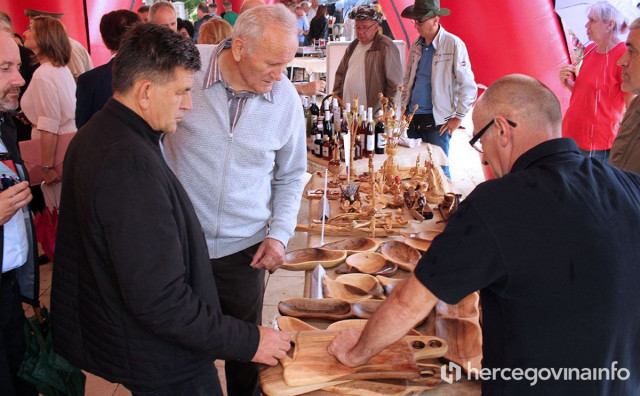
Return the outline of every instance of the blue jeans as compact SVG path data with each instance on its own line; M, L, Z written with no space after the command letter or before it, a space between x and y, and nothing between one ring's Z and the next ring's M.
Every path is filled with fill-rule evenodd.
M444 132L441 136L438 131L442 125L435 125L435 121L432 114L416 114L413 119L407 130L407 134L409 138L421 138L423 142L425 142L436 145L442 148L447 158L449 153L450 136L448 132ZM449 168L449 166L441 166L447 178L451 179Z
M594 158L604 163L609 163L609 160L610 150L595 150L589 151L581 149L579 149L582 155L586 157L587 158Z
M201 374L193 378L159 389L154 389L135 387L122 384L129 389L133 396L223 396L217 370L212 360L210 370L206 370Z

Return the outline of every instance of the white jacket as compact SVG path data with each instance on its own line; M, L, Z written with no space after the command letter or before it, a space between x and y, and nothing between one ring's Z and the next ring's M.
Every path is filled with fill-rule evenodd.
M466 47L460 38L448 32L441 25L433 43L435 51L433 58L431 79L432 85L433 116L437 125L443 125L449 118L456 117L462 119L470 109L477 96L477 90ZM421 36L411 45L406 71L403 82L402 105L407 107L413 88L418 64L422 54L422 47L424 40Z

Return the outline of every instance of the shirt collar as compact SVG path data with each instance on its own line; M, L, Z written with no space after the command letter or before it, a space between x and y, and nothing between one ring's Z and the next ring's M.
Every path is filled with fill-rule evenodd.
M509 173L513 173L528 168L538 161L544 158L564 152L573 152L579 155L578 147L574 140L569 138L558 138L543 142L532 148L520 156L513 165Z
M207 89L211 87L216 83L221 83L228 90L235 93L233 89L223 78L218 62L219 56L223 50L231 48L231 38L227 38L218 44L218 46L214 49L209 67L205 75L203 89ZM273 95L271 91L261 95L267 100L273 103ZM257 96L258 94L246 91L242 91L237 93L246 92L250 94L249 96Z

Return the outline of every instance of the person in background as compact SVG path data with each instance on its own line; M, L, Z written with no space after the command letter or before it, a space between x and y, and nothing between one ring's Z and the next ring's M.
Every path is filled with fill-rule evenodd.
M378 32L382 16L374 7L365 5L357 7L359 8L348 16L355 21L355 29L357 38L349 45L336 71L333 92L347 102L351 102L357 94L359 98L359 104L372 108L375 114L381 107L377 93L381 93L393 103L396 103L398 88L402 80L402 69L399 50L392 40Z
M70 37L69 38L71 50L70 60L66 66L70 69L75 80L79 75L93 68L93 65L89 54L82 44ZM64 14L60 13L54 13L30 9L25 9L24 11L30 21L37 16L49 16L57 19L61 18Z
M402 105L406 107L406 112L411 114L415 105L419 106L407 131L409 138L420 138L424 141L441 147L448 157L450 137L454 131L458 129L477 96L477 88L465 44L461 39L445 30L440 24L440 17L451 14L447 8L440 8L440 0L416 0L415 4L404 9L401 17L412 19L420 36L411 46L403 82ZM447 177L451 178L449 167L445 164L442 169Z
M188 20L184 20L180 18L177 18L177 29L178 33L182 35L183 37L187 37L193 40L194 34L194 27L192 23Z
M149 22L152 23L167 27L171 30L177 32L177 15L175 9L171 3L167 1L158 1L151 6L149 16Z
M482 383L482 395L633 395L640 389L640 355L635 353L640 342L640 312L637 307L640 296L637 280L640 275L640 176L582 156L573 140L561 137L562 116L559 102L551 90L535 79L521 75L509 75L494 82L477 102L473 112L474 136L470 142L480 150L497 178L478 185L450 217L445 228L424 254L408 280L401 284L369 320L361 335L355 330L340 333L330 344L329 352L350 368L363 364L385 347L403 336L430 312L438 300L453 304L480 289L483 320L483 372L498 372ZM557 369L594 372L587 381L576 373L542 379L543 370ZM516 376L516 369L522 372L540 372L539 382ZM608 375L595 376L595 368L608 368Z
M197 5L196 10L198 20L194 24L194 32L193 39L194 43L198 43L199 32L201 25L209 20L214 17L210 13L206 3L202 2Z
M219 17L217 14L217 6L214 1L208 4L208 6L209 14L214 17L218 16Z
M75 116L76 100L75 96L76 84L72 74L67 65L70 59L71 47L65 27L59 19L48 16L37 16L32 18L31 22L24 34L25 38L25 46L33 51L40 65L33 75L29 86L23 96L21 102L21 106L25 115L33 126L31 135L32 139L40 139L41 149L41 160L43 179L46 184L58 183L61 179L54 168L55 153L59 135L76 132Z
M223 395L213 359L254 362L275 365L290 347L288 334L225 316L221 311L216 287L209 264L201 226L186 192L169 167L163 154L161 138L176 132L177 123L192 106L190 94L194 74L201 66L199 55L192 41L164 27L153 24L137 24L123 40L113 66L113 96L79 132L70 145L65 163L51 296L51 318L54 349L71 363L110 381L121 383L135 396L168 395Z
M283 68L294 58L297 48L296 18L283 6L278 4L252 8L242 13L236 22L232 36L216 46L205 45L197 46L204 63L200 71L195 73L192 92L194 109L183 117L176 134L166 136L163 142L168 161L185 188L194 205L204 232L223 312L234 317L260 324L262 316L265 270L273 272L283 264L285 248L295 229L303 185L302 177L306 170L306 148L305 123L300 99L292 84L282 73ZM259 395L258 374L255 365L227 361L225 367L228 395Z
M38 392L33 386L17 376L26 348L24 328L25 320L22 300L34 306L39 306L39 272L36 260L37 248L33 231L33 225L28 205L32 198L25 168L18 149L16 130L13 120L6 112L13 111L18 107L20 88L25 83L19 71L21 59L18 47L9 33L0 30L0 62L2 69L0 76L0 151L7 154L12 159L0 161L0 167L5 175L9 173L20 181L0 193L0 227L3 247L0 251L0 393L4 396L37 396ZM13 167L7 166L7 162L11 162Z
M198 44L217 44L224 40L232 35L232 28L230 24L223 19L219 18L215 18L204 23L201 27L199 39Z
M238 18L238 13L234 12L232 9L232 5L231 1L227 0L223 2L224 12L224 14L223 19L226 21L233 27L237 18Z
M149 18L150 6L146 5L143 5L138 8L137 12L140 17L142 22L144 23L148 23L149 22Z
M616 63L625 51L625 44L618 38L618 34L627 31L625 19L617 9L605 1L600 1L590 6L588 10L587 35L593 43L586 46L581 60L582 64L579 73L575 65L568 65L561 68L559 74L560 81L571 93L569 107L564 116L562 128L563 136L574 139L584 156L591 157L608 163L611 146L616 136L625 107L625 102L629 103L634 96L621 89L622 80L620 67Z
M295 6L295 13L297 20L297 26L299 46L304 46L307 42L307 36L309 32L309 27L310 29L309 23L304 13L303 6L299 4Z
M305 11L309 20L311 21L316 15L319 7L319 1L317 0L311 0L311 2L308 10ZM325 14L326 12L326 5L325 7Z
M326 18L326 6L323 5L318 7L317 12L312 20L311 20L308 38L309 43L313 43L314 40L318 40L322 39L327 40L328 38L328 22Z
M77 82L76 95L76 99L75 122L78 129L84 125L97 111L101 109L108 99L112 94L112 70L114 58L116 55L122 38L131 27L142 22L139 14L124 9L109 12L102 17L100 23L100 30L103 42L111 54L111 59L106 63L80 75Z
M610 156L611 164L620 168L640 174L640 99L636 96L631 102L624 115L617 136L612 144ZM635 95L640 95L640 58L637 57L640 52L640 17L632 22L629 28L630 32L626 44L626 51L618 61L618 65L622 68L622 80L621 89Z

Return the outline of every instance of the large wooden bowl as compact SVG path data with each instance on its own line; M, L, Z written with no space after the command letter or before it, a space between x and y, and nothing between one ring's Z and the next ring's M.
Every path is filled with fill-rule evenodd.
M345 262L348 270L351 272L359 272L374 275L393 275L397 269L397 264L394 263L388 260L381 254L372 252L367 252L365 253L357 253L348 257Z
M288 332L304 331L313 330L317 330L319 329L299 319L293 317L287 316L281 316L276 318L276 320L278 327L281 331Z
M408 245L420 251L427 251L430 246L432 242L422 239L414 237L405 237L405 238L403 242Z
M375 239L366 237L352 237L323 245L322 248L332 250L346 250L348 255L350 255L361 252L376 251L379 246L381 242L379 239Z
M281 301L278 305L278 309L281 315L286 316L290 316L298 318L315 318L333 320L340 320L352 317L351 303L343 300L328 298L321 299L301 298L292 298Z
M384 300L370 299L369 300L365 300L354 303L352 309L353 314L359 318L364 319L369 319L373 314L384 302Z
M401 279L391 278L385 276L377 275L376 278L382 286L386 296L389 296L397 285L403 281Z
M307 248L291 251L285 255L285 261L281 268L288 270L296 270L301 271L312 270L319 264L326 268L331 268L336 266L343 262L347 257L346 251L335 250L331 250L320 248Z
M350 302L354 302L365 299L368 299L372 297L368 292L358 287L333 280L326 275L323 275L323 289L325 297L340 299Z
M420 259L421 255L419 251L412 247L402 242L396 241L388 241L380 245L380 253L388 260L394 263L400 268L406 271L412 272Z
M351 274L346 274L338 276L334 281L338 282L356 287L365 291L369 294L376 298L384 298L384 292L382 287L378 281L374 276L368 274L356 273Z
M350 329L352 328L358 330L363 330L365 326L368 321L367 319L348 319L344 320L338 321L329 325L326 330L339 330ZM414 329L410 329L407 333L407 335L421 336L421 335L418 331Z

